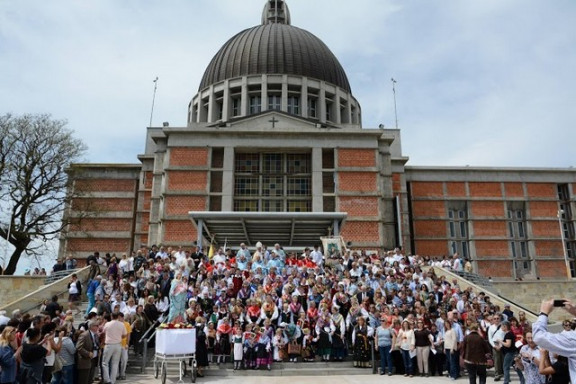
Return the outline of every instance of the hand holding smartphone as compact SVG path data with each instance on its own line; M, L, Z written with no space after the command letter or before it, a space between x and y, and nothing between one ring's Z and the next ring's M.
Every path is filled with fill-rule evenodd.
M556 307L564 307L564 306L567 301L568 300L562 299L555 299L553 302L553 306Z

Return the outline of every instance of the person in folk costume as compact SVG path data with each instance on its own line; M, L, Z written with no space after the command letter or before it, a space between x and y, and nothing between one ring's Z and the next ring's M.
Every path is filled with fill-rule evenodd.
M226 358L231 352L231 345L230 340L232 332L232 327L229 322L229 318L225 317L220 322L217 328L217 338L219 346L219 355L217 358L217 363L220 364L220 362L225 362Z
M307 311L306 312L307 318L311 328L314 328L319 318L319 311L314 301L310 301L308 305L309 307Z
M371 355L370 340L372 337L374 332L373 328L368 326L364 317L357 317L357 324L354 328L352 335L352 339L354 359L354 366L363 368L370 367L370 359Z
M260 314L259 323L272 322L276 322L278 318L279 314L278 309L270 295L266 295L266 301L262 306Z
M297 295L292 295L292 300L289 306L290 311L292 316L290 322L291 323L296 323L299 318L301 313L304 313L303 307L301 303L300 303Z
M206 333L206 340L208 356L208 361L213 363L213 356L219 354L219 347L217 344L217 332L215 328L215 323L210 321L209 321L207 326Z
M242 286L238 292L237 297L242 303L244 306L247 305L247 301L248 301L252 293L249 282L245 280L242 284Z
M294 324L287 324L284 328L284 336L287 341L287 344L292 343L296 343L301 345L301 341L302 335L301 328ZM296 362L299 354L288 353L288 357L291 362Z
M247 319L248 323L255 324L257 324L260 317L261 311L260 305L258 303L255 299L251 299L247 301L248 306L247 309Z
M258 369L263 366L266 366L268 370L271 370L272 356L271 358L272 339L270 335L271 328L264 329L260 328L258 331L258 337L256 347L256 364L255 369Z
M352 341L351 337L354 329L356 327L358 318L361 317L361 308L356 298L355 297L351 299L351 306L347 315L346 320L347 334L349 338L348 341L350 342Z
M334 296L332 305L339 309L339 312L345 319L348 314L351 307L351 303L348 296L343 292L344 288L344 283L339 283L338 286L339 293L338 291Z
M236 327L238 328L234 328L234 333L232 337L233 352L234 366L234 370L238 370L241 369L243 359L244 341L244 337L241 327Z
M302 312L296 322L297 326L301 328L299 329L309 328L310 330L310 323L305 312Z
M335 305L332 310L331 320L335 327L334 333L332 337L332 358L336 361L343 361L346 351L345 339L346 335L346 329L345 320L338 308Z
M284 323L289 324L287 323L292 323L292 319L291 312L289 307L289 303L284 302L282 305L282 310L279 314L277 323L280 327L280 324Z
M315 331L318 338L317 349L317 353L322 357L322 361L329 361L332 350L332 342L334 333L336 328L329 315L326 315L319 318L316 324Z
M274 336L272 340L273 352L273 360L276 362L282 362L284 357L281 355L285 352L281 352L283 351L287 344L287 340L284 336L284 332L283 329L279 328L276 331Z
M256 365L256 347L258 335L258 327L253 327L253 324L246 324L246 330L244 333L244 350L243 348L244 367L247 369L255 369Z
M196 354L195 354L197 366L198 371L197 372L198 377L203 377L203 369L209 365L207 345L207 336L205 332L205 326L203 317L200 316L195 319L196 333ZM192 359L190 359L189 364L192 365Z
M302 331L303 336L302 345L302 357L303 361L308 362L314 362L316 357L314 345L315 343L315 339L311 332L309 328L304 328Z

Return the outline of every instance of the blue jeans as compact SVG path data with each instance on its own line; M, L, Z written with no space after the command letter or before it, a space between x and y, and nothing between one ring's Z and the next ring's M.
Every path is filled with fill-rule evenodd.
M401 349L404 366L405 374L412 375L413 375L412 357L410 355L410 351L408 350Z
M87 293L87 296L89 300L89 303L87 307L86 314L87 316L91 310L95 305L95 294L93 293Z
M382 346L384 347L379 347L380 361L381 365L381 373L384 374L386 365L388 366L388 373L391 374L392 372L393 366L391 352L391 346Z
M53 373L51 384L74 384L74 381L75 365L70 365L66 366L63 366L61 371Z
M510 372L511 366L513 362L515 353L511 352L503 354L503 368L504 380L504 384L509 384L510 382Z
M446 357L447 371L450 377L453 378L458 378L459 372L459 354L457 351L445 349L446 355Z

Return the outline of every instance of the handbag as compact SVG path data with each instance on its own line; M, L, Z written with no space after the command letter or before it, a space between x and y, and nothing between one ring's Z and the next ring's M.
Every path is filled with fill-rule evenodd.
M63 361L62 357L58 354L56 354L55 357L54 363L52 369L52 373L60 372L62 370L63 366Z
M300 345L295 341L288 343L288 354L291 355L300 355L301 353L301 345Z

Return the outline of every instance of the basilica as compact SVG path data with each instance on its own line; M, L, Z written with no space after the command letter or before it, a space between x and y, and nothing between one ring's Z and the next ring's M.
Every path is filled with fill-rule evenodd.
M424 167L410 164L408 155L402 152L400 130L363 126L361 104L352 94L353 83L329 47L312 33L294 26L286 0L265 0L260 24L239 32L221 46L206 69L198 89L187 106L187 126L149 127L146 131L146 145L133 164L73 164L69 170L72 191L75 196L66 214L71 223L61 237L60 256L70 255L81 261L94 251L122 254L152 244L177 247L224 245L237 248L242 241L252 248L258 242L271 246L277 243L288 249L300 250L320 243L322 239L338 239L338 246L377 252L401 247L405 252L441 258L457 253L471 262L476 273L502 279L575 277L576 235L574 229L576 171L572 169L441 167Z

